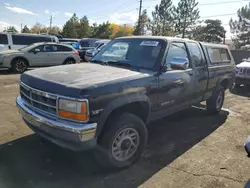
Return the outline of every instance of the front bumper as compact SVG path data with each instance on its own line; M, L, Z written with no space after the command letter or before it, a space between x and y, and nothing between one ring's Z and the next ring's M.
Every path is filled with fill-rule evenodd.
M56 120L49 119L45 117L34 111L26 105L19 95L15 101L24 121L34 132L56 144L62 147L76 151L82 150L86 150L95 147L96 143L96 139L95 135L97 127L97 123L82 124L78 124L64 121Z
M86 55L85 54L84 58L86 61L90 61L93 57Z
M238 84L246 84L246 85L250 84L250 78L236 77L235 78L235 83Z

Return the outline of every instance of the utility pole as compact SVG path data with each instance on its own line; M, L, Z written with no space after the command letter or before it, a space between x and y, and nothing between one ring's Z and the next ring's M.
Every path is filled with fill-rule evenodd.
M52 16L51 14L50 21L50 28L49 33L51 33L52 23Z
M21 34L23 29L23 24L21 22Z
M139 14L138 21L138 34L141 35L141 29L140 31L141 25L141 16L142 4L142 0L140 0Z

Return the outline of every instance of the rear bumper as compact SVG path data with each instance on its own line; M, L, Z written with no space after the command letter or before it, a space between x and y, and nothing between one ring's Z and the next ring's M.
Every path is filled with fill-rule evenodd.
M17 106L22 117L24 121L34 132L56 144L62 147L76 151L82 150L86 150L95 147L96 143L96 139L95 135L97 127L97 123L81 124L76 125L69 122L52 120L42 116L31 109L24 103L20 96L18 96L16 102Z
M235 77L235 83L238 84L250 84L250 78L247 78Z

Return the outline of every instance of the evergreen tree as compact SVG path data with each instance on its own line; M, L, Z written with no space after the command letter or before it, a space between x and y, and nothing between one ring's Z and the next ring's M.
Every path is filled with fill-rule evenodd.
M137 21L135 29L133 34L136 35L145 35L146 33L148 22L149 18L148 20L147 10L145 9L144 9L138 21Z
M194 30L192 32L192 38L196 40L207 42L220 43L224 37L226 31L222 25L222 24L221 20L214 20L208 19L207 21L206 19L204 23L207 25L203 26L199 26Z
M80 22L77 30L78 34L78 38L81 38L88 37L92 34L89 32L91 32L88 19L85 15L84 17L80 19Z
M172 1L170 0L161 0L160 4L155 6L155 10L152 13L152 19L149 20L148 29L151 30L151 31L153 35L172 36L174 35L174 23L173 10Z
M22 33L30 33L30 29L26 26L28 25L25 25L21 32Z
M229 23L231 32L233 35L232 39L234 43L234 46L238 49L242 46L247 45L245 44L250 44L250 2L249 5L247 5L241 8L237 11L238 17L238 19L236 20L231 19Z
M183 36L181 37L184 38L188 29L190 29L190 26L195 25L200 17L199 14L199 9L197 8L198 2L195 1L197 0L180 0L177 7L174 7L174 13L176 24L176 31Z
M73 38L78 38L78 35L77 28L79 28L79 19L76 15L75 12L73 15L66 23L63 27L63 32L62 32L64 37Z
M17 29L13 26L10 26L5 30L2 32L14 33L18 33Z
M106 22L103 23L98 26L95 24L93 25L92 30L93 31L92 36L94 38L109 39L112 37L112 28L110 27L110 23L108 22L104 23Z

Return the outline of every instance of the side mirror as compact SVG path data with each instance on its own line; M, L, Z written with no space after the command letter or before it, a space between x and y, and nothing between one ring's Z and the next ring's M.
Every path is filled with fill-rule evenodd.
M189 68L189 62L188 58L176 57L174 57L170 59L170 64L172 69L177 70L185 70Z
M40 52L40 49L35 49L34 52L35 54Z

